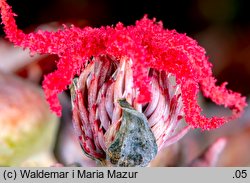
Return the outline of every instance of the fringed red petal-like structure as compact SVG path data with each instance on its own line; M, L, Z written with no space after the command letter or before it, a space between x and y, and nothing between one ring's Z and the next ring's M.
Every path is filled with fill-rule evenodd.
M66 27L62 30L55 32L39 31L35 33L26 34L17 28L14 18L14 14L5 0L1 0L0 3L3 25L7 36L16 46L20 46L24 48L29 48L31 52L55 54L59 55L58 70L45 77L43 84L43 88L51 108L57 115L61 115L61 107L58 99L57 94L65 90L70 83L75 75L79 75L80 71L84 68L85 62L93 56L96 57L104 54L111 55L119 59L125 56L129 58L133 61L133 73L134 85L139 91L138 102L142 103L150 101L151 94L149 89L150 79L147 72L149 67L159 70L163 70L176 76L177 83L181 86L181 90L185 114L185 118L188 124L195 128L210 129L217 128L229 120L239 117L246 105L245 98L239 94L226 89L224 83L220 86L216 86L216 80L212 75L211 66L205 54L205 50L197 44L197 42L184 34L180 34L173 30L168 30L164 29L162 23L155 20L150 20L146 16L139 21L137 21L135 26L124 27L120 22L114 27L106 27L96 28L86 27L82 29L75 27ZM197 94L199 89L203 92L204 96L209 98L218 105L223 105L231 109L233 113L231 117L216 117L208 118L202 115L200 106L197 103Z

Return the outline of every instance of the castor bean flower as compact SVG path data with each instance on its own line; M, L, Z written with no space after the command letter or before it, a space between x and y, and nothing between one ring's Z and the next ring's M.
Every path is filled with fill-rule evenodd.
M196 41L184 34L178 33L174 30L164 29L162 22L158 22L154 19L148 19L146 15L134 25L128 27L119 22L116 26L109 26L97 28L86 27L82 28L71 26L55 32L42 31L26 34L17 28L11 8L4 0L0 4L3 24L8 39L17 46L30 49L32 53L51 54L57 54L60 58L57 64L58 70L44 77L43 86L44 92L52 110L61 116L61 108L57 94L65 90L70 86L72 97L74 125L83 150L90 157L115 166L146 166L158 151L181 138L190 128L199 128L206 130L217 128L226 122L240 116L246 104L245 98L238 93L226 89L226 83L216 87L216 80L212 75L211 64L208 59L203 48L198 45ZM227 117L215 117L208 118L201 114L202 110L197 101L197 94L201 90L204 96L209 98L218 105L223 105L232 110L232 115ZM182 118L187 122L186 127Z

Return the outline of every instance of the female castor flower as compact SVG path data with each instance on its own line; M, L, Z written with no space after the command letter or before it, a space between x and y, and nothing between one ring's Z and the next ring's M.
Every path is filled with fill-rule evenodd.
M216 80L212 75L211 66L203 48L197 45L196 41L183 34L179 34L174 30L167 30L163 28L162 22L148 19L147 16L136 22L135 26L124 26L121 22L114 26L109 26L98 28L84 27L86 28L68 27L64 26L64 29L56 32L40 31L33 33L26 34L17 28L11 8L4 0L0 3L3 25L8 38L17 46L29 48L31 52L57 54L60 58L57 64L58 69L44 78L43 87L46 97L52 110L61 116L61 108L57 94L70 87L72 96L73 114L73 123L83 150L89 157L111 166L146 166L162 148L177 141L191 128L199 128L206 130L217 128L226 122L240 116L246 104L245 98L239 94L226 89L226 83L216 87ZM197 95L200 89L204 96L209 98L218 105L224 105L232 110L232 116L226 117L216 117L208 118L201 114L201 109L197 102Z

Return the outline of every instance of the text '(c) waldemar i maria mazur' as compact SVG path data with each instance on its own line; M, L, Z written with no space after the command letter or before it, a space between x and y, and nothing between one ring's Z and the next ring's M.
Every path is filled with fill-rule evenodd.
M122 171L112 170L102 171L100 170L88 171L84 169L85 170L81 170L77 169L79 170L65 171L53 171L37 170L31 171L33 170L20 170L20 174L22 178L50 178L55 179L59 178L61 179L73 177L72 178L82 179L87 178L85 179L108 178L119 178L117 179L124 178L137 178L138 174L138 172L134 171Z

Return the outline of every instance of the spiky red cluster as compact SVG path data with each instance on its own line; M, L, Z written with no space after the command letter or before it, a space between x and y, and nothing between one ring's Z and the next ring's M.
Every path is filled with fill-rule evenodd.
M151 20L146 17L136 22L135 26L124 27L122 23L118 23L115 27L109 26L97 28L86 27L82 29L73 26L69 27L65 26L63 30L59 30L55 32L39 31L35 33L26 34L17 28L11 8L5 0L1 0L0 3L3 24L8 38L16 45L25 48L29 48L31 52L55 54L59 55L58 69L45 77L43 84L44 91L52 110L61 116L61 106L56 95L66 89L68 85L72 83L72 78L80 73L85 63L91 57L105 54L114 56L118 59L124 56L132 59L133 63L133 71L134 84L139 90L140 95L137 100L142 103L150 100L150 93L149 89L150 79L147 75L148 68L163 70L176 76L177 82L181 87L186 122L196 128L208 129L217 128L230 119L237 117L242 113L243 109L246 105L245 98L239 94L225 88L225 83L220 86L216 86L216 79L212 76L211 65L205 55L205 51L202 47L198 46L196 41L188 37L184 34L180 34L173 30L168 30L164 29L162 23L155 20ZM204 96L209 98L217 104L230 108L233 112L232 117L217 117L207 118L201 114L201 109L197 102L197 94L200 88L203 92Z

